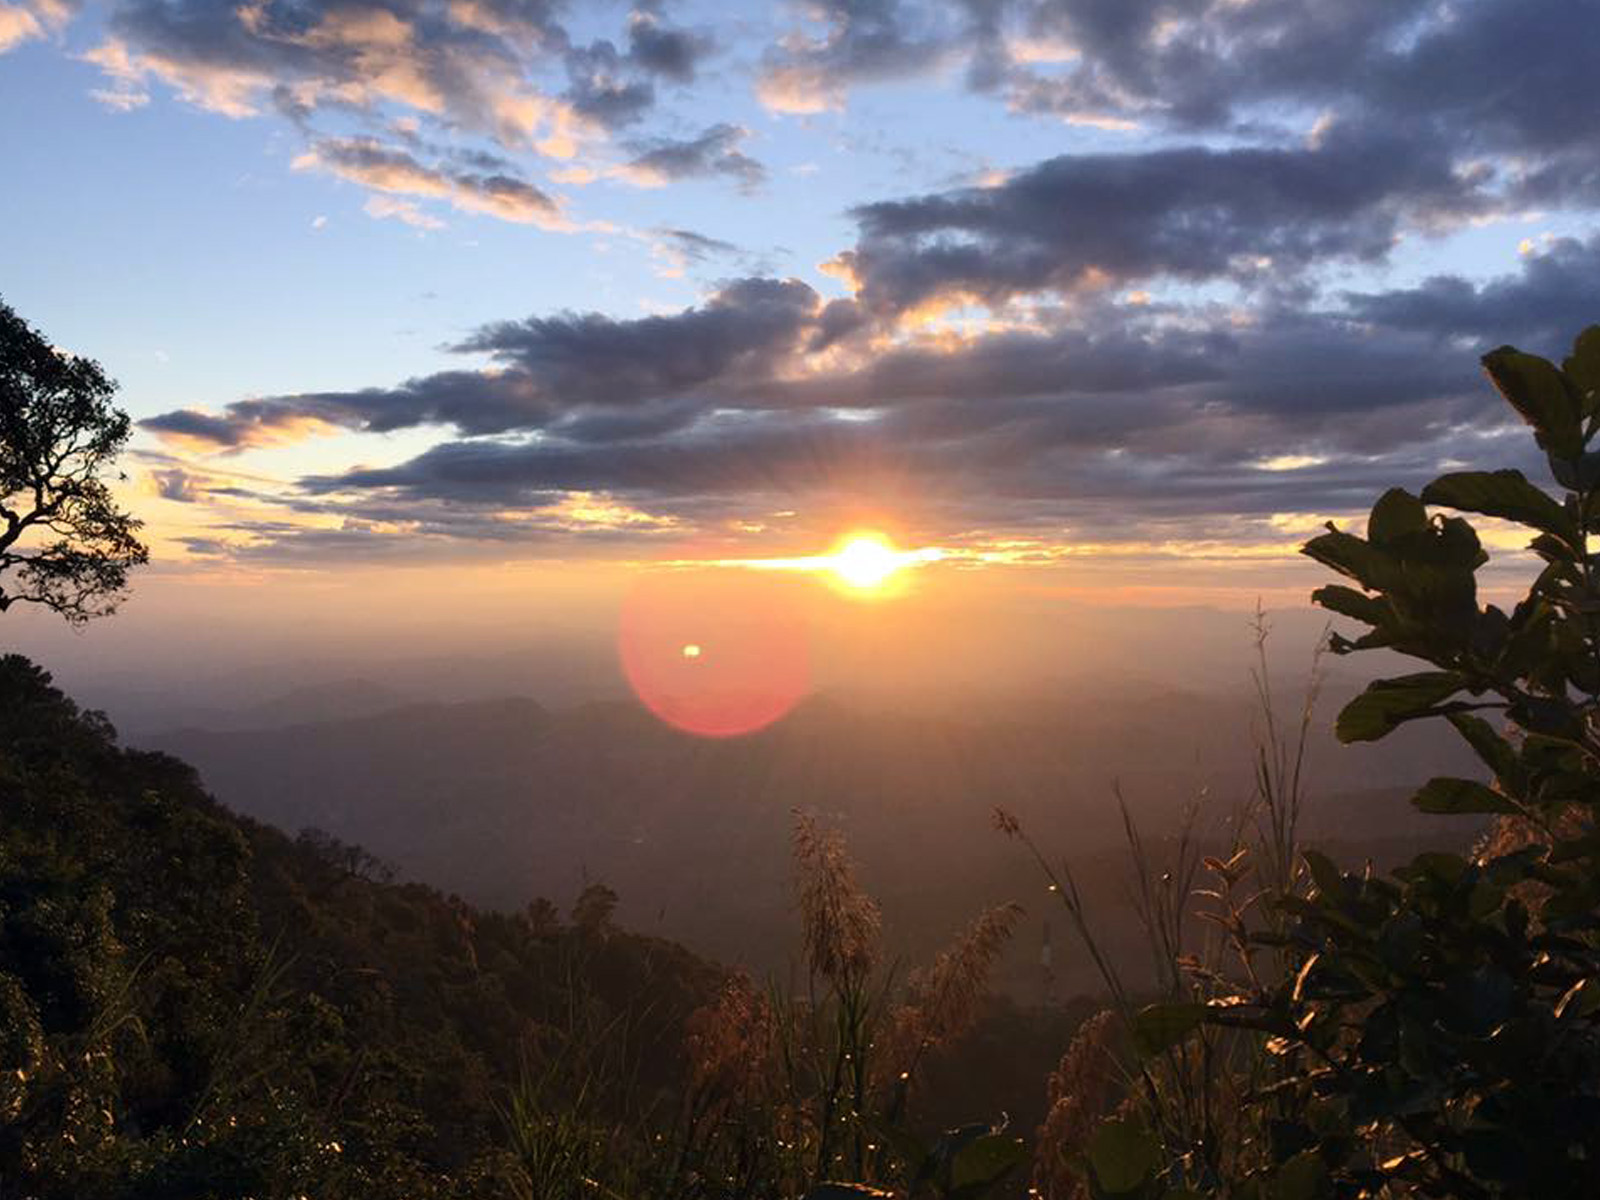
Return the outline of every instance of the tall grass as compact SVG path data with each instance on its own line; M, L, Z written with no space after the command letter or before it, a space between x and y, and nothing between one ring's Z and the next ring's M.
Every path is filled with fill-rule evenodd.
M1267 898L1294 896L1306 886L1300 841L1310 731L1322 675L1322 649L1316 651L1295 717L1285 722L1271 684L1268 623L1259 608L1255 620L1253 790L1246 800L1221 813L1208 812L1204 797L1188 807L1174 836L1153 841L1139 828L1121 794L1117 795L1131 880L1131 898L1153 969L1147 988L1131 987L1092 918L1069 865L1052 862L1011 813L996 810L995 826L1024 845L1066 911L1070 927L1092 963L1110 1001L1106 1011L1085 1025L1049 1082L1050 1107L1036 1150L1035 1187L1046 1200L1078 1200L1091 1194L1084 1165L1089 1139L1105 1119L1120 1110L1130 1112L1162 1140L1165 1161L1176 1164L1170 1186L1208 1188L1245 1175L1242 1165L1266 1153L1272 1121L1284 1116L1273 1097L1273 1055L1257 1053L1259 1036L1211 1025L1174 1045L1152 1048L1139 1016L1146 1003L1197 1003L1238 993L1240 983L1257 988L1282 976L1282 960L1263 961L1260 935L1281 933L1281 910Z
M918 1087L925 1065L968 1033L978 1018L992 969L1022 913L1009 904L982 913L927 965L909 972L885 957L880 907L862 886L842 835L797 812L791 834L801 979L789 987L736 974L726 978L714 999L690 1016L685 1029L685 1088L666 1102L640 1095L627 1052L634 1039L630 1014L601 1013L583 997L583 963L568 964L570 1007L562 1027L530 1034L516 1079L498 1106L509 1149L506 1177L519 1200L645 1200L746 1200L801 1195L822 1180L844 1180L893 1186L908 1174L908 1129L916 1119Z

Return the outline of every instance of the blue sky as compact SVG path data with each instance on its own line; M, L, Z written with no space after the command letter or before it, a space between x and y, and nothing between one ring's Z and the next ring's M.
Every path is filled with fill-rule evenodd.
M1415 482L1461 458L1521 453L1474 369L1476 353L1508 339L1551 353L1600 313L1600 154L1583 81L1600 65L1600 25L1584 0L1358 1L1337 14L1300 0L823 0L813 5L547 4L532 0L7 1L0 4L0 153L15 184L0 194L3 298L55 341L104 361L141 426L130 468L164 563L202 570L341 567L417 554L478 560L798 553L827 543L850 513L882 513L910 538L986 561L1054 562L1097 546L1119 554L1286 557L1317 519L1354 513L1387 482ZM1509 29L1520 30L1542 69L1486 87Z

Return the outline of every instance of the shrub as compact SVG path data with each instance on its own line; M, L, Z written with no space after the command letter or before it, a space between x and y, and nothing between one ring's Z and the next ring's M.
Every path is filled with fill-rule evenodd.
M1338 655L1381 648L1420 660L1428 669L1374 682L1340 713L1335 731L1343 742L1373 741L1416 719L1447 719L1483 762L1485 779L1434 778L1411 801L1424 813L1490 815L1498 825L1475 854L1426 853L1387 877L1347 873L1313 851L1269 896L1270 917L1232 925L1239 970L1192 972L1188 995L1148 1007L1130 1020L1146 1079L1196 1044L1212 1048L1212 1089L1243 1079L1243 1114L1226 1157L1185 1126L1153 1119L1149 1111L1102 1126L1087 1151L1093 1195L1146 1198L1206 1195L1272 1200L1323 1197L1590 1197L1600 1194L1600 793L1600 579L1588 539L1600 531L1600 451L1589 449L1600 426L1600 326L1585 331L1562 366L1505 346L1483 359L1490 378L1528 425L1550 468L1556 495L1512 469L1445 474L1416 495L1392 488L1373 506L1364 537L1331 526L1303 550L1350 581L1317 590L1315 602L1368 628L1356 639L1333 635L1330 647ZM1477 572L1489 561L1475 529L1461 512L1526 528L1543 569L1511 611L1479 601Z

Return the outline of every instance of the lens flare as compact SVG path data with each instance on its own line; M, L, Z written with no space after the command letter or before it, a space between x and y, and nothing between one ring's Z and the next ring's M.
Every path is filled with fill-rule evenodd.
M698 574L691 577L671 575L642 579L624 601L618 635L618 653L623 672L635 694L655 716L677 729L703 737L732 737L760 730L786 715L810 688L809 642L803 616L794 602L793 589L775 580Z

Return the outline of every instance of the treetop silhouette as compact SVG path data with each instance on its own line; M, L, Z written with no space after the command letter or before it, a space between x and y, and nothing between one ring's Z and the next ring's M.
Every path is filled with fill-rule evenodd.
M0 523L0 613L19 603L39 604L76 625L113 612L126 590L129 570L148 561L148 550L136 535L143 523L118 507L105 480L130 434L130 418L111 402L117 388L97 362L59 351L4 303L0 301Z

